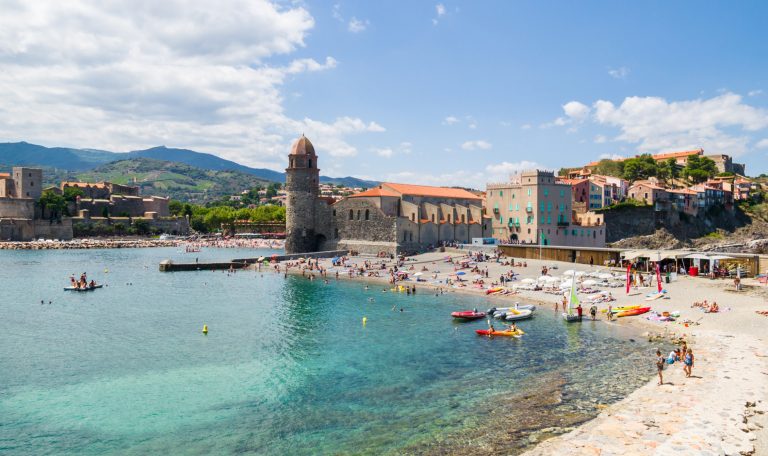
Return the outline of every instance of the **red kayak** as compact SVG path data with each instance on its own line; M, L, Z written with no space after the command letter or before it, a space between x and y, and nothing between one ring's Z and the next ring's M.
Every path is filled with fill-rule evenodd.
M483 318L486 316L486 312L464 311L460 311L456 312L451 312L451 316L455 318L467 320L474 320Z
M641 308L630 309L619 312L616 314L616 318L617 317L633 316L643 314L650 311L652 307L639 307Z

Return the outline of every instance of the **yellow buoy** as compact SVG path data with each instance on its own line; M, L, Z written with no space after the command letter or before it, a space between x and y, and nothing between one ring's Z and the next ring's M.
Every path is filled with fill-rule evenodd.
M367 321L367 317L363 317L362 320L363 327L364 326L366 326Z
M204 324L202 330L203 334L207 334L208 332L208 326Z
M104 273L109 273L109 271L106 267L104 270Z

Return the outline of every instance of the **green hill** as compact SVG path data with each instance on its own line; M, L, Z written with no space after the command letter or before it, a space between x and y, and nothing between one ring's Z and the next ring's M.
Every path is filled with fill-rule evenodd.
M142 195L169 196L173 199L201 204L217 199L225 195L239 194L240 192L260 185L265 187L271 182L239 171L227 171L205 170L181 163L142 158L138 158L108 163L89 171L71 174L69 178L90 182L108 181L120 184L140 186Z

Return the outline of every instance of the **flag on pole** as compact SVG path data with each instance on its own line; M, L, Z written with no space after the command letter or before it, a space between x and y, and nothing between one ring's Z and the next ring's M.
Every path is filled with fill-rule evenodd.
M630 290L631 278L631 263L627 265L626 282L626 293L629 294Z
M662 291L662 284L661 280L660 267L658 261L656 264L656 270L657 288L659 293L663 292Z

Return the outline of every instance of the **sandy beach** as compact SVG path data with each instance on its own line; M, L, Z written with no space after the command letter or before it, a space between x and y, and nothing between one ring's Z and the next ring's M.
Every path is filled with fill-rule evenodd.
M645 315L606 321L604 312L597 315L604 324L629 325L636 328L646 336L663 338L667 347L670 340L683 337L696 354L692 377L686 379L680 362L664 367L664 385L659 386L657 376L624 399L602 410L598 417L568 433L544 441L526 454L535 455L664 455L668 454L759 455L767 454L768 366L768 318L755 312L768 310L768 287L745 280L745 289L737 293L731 281L683 276L665 285L669 299L645 300L646 295L656 290L656 286L634 289L627 295L623 287L608 289L616 300L610 303L614 306L649 304L655 312L681 312L676 322L649 321ZM539 279L543 265L549 267L551 276L562 276L563 271L608 272L606 267L525 259L527 267L504 266L494 260L478 263L480 270L489 270L484 289L471 286L456 288L445 285L444 281L455 274L454 265L445 261L447 255L458 261L471 251L449 250L445 253L428 253L409 258L403 267L411 276L427 267L423 275L429 282L405 281L423 292L429 288L442 288L445 292L484 293L489 284L511 269L520 276L509 287L526 279ZM540 311L553 311L555 303L563 297L539 291L520 291L514 294L493 297L500 306L518 301L539 303ZM706 313L691 304L705 300L719 303L720 313ZM379 265L381 258L350 257L347 266L362 266L366 260ZM383 269L380 277L354 276L354 280L368 280L386 283L390 276ZM655 374L655 354L648 352L648 373ZM328 259L319 261L321 267L334 271L348 268L333 268ZM580 295L586 318L590 304L586 302L588 295ZM607 373L620 382L622 373ZM475 274L467 270L468 285ZM290 273L302 273L298 267L292 267ZM349 274L339 273L339 278L350 279ZM608 304L602 303L597 307L604 310ZM328 278L332 279L336 272L329 272ZM692 322L687 328L683 321ZM387 268L395 264L387 261Z

